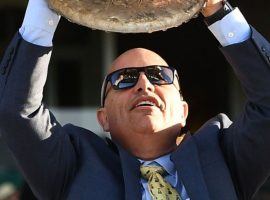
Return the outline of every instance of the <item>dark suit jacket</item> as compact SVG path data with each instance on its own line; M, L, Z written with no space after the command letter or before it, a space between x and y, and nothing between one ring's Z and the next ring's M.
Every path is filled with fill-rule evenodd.
M105 199L116 200L122 199L135 200L141 199L141 193L139 163L136 158L116 144L101 139L90 131L70 124L61 126L41 101L51 52L51 48L36 46L25 41L17 33L6 52L0 67L0 129L23 173L37 197L41 199L63 199L82 200L86 199L101 200ZM270 171L270 66L269 60L270 45L262 36L253 29L251 39L242 43L226 47L221 50L234 69L246 93L248 101L240 117L233 124L223 113L210 120L194 135L187 135L176 151L172 153L172 159L177 169L179 177L178 184L183 183L191 200L223 200L250 199L254 193L267 178Z

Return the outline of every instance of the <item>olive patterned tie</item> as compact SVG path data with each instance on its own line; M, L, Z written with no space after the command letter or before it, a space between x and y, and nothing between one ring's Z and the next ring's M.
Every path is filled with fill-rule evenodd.
M181 200L181 198L179 194L162 176L165 172L164 168L159 166L141 166L140 168L141 174L144 179L148 180L148 188L150 193L153 200Z

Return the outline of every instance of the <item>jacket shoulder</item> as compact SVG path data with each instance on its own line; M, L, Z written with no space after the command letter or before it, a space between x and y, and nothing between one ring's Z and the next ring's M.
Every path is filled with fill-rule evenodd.
M229 127L232 123L232 122L226 114L222 113L221 113L210 119L202 125L202 127L194 134L196 135L200 133L200 134L207 131L207 132L212 129L219 130L225 129Z
M200 129L193 134L193 137L196 143L198 150L199 151L202 158L203 162L207 163L219 160L224 160L222 150L220 145L220 141L222 137L223 130L227 129L232 123L232 122L226 114L220 113L206 122Z

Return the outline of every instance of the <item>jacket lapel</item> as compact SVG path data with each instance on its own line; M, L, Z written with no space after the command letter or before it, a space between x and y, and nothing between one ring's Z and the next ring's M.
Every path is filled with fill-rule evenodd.
M189 135L191 134L187 134L185 139L184 140L179 146L179 147L176 151L172 153L172 160L175 164L178 174L178 185L182 182L187 192L187 193L191 200L210 200L206 185L204 179L201 169L199 156L198 155L197 147L194 140L192 139L194 138Z
M201 169L200 161L197 149L195 142L190 134L187 134L183 142L180 144L178 149L174 152L172 154L171 158L174 163L178 173L178 185L182 182L191 200L210 200L209 195L204 179ZM140 163L135 157L131 155L119 145L117 143L117 146L121 160L121 163L124 180L125 190L125 200L137 200L142 198L140 179L140 173L139 166L140 168Z
M142 198L141 188L140 179L140 173L139 166L140 168L140 163L136 158L132 156L125 150L119 145L117 145L119 152L120 157L121 159L121 163L124 180L125 190L125 199L128 200L138 200Z

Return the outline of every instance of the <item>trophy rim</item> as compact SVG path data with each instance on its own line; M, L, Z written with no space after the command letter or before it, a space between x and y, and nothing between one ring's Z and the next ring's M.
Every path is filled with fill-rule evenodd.
M169 0L169 4L166 0L137 0L142 2L146 5L137 5L134 0L108 0L108 4L114 1L117 1L118 5L114 5L108 6L106 0L48 0L49 7L72 22L94 29L102 30L108 32L131 33L150 33L162 30L164 31L170 28L179 26L183 23L187 22L192 18L196 17L205 3L205 0ZM125 3L133 2L133 4L124 6L118 3L122 1ZM161 5L156 6L157 2L166 2Z

